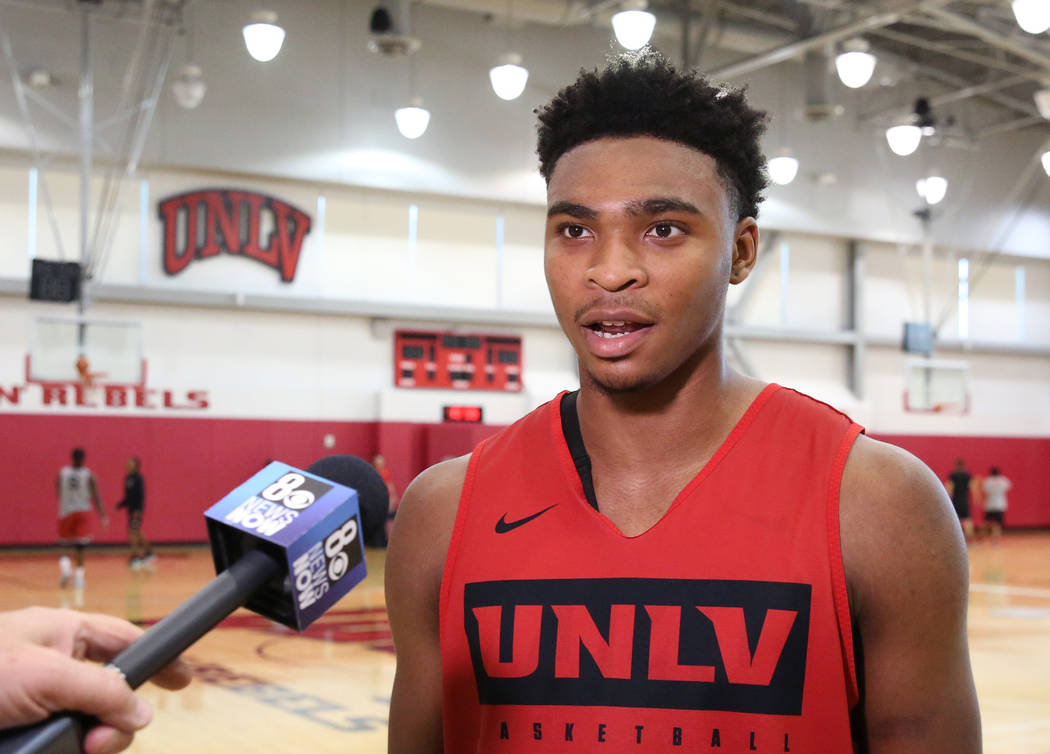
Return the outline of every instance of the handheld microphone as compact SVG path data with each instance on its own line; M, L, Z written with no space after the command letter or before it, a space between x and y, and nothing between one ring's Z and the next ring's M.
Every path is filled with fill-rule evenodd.
M361 513L362 504L386 509L387 487L376 470L362 459L345 455L323 458L303 472L279 461L269 464L205 512L217 577L124 649L106 666L121 674L131 688L137 688L241 605L284 625L302 632L366 576ZM61 713L40 723L0 733L0 754L68 754L81 751L84 734L98 721L82 713Z

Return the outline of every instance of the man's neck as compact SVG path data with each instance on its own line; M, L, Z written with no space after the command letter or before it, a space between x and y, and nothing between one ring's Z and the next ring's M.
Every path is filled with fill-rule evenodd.
M615 393L604 390L584 378L578 402L581 430L588 453L599 465L613 464L620 468L657 468L682 462L692 464L713 454L762 388L764 383L743 376L730 369L720 358L699 366L684 380L669 380L644 391Z

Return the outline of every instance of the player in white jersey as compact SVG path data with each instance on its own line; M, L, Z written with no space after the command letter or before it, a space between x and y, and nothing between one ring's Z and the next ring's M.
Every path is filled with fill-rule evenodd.
M83 589L85 583L84 568L84 550L92 538L92 529L89 514L93 504L104 525L108 527L108 517L102 505L94 476L84 464L85 452L80 447L72 450L72 466L63 467L58 474L56 485L59 507L58 535L59 543L69 546L76 562L75 571L70 553L63 553L59 561L61 577L60 586L65 587L72 576L74 589Z
M998 543L1001 537L1004 520L1004 515L1008 506L1006 494L1012 487L1011 481L1001 473L998 467L992 466L989 474L982 482L982 488L985 496L984 513L985 523L989 526L992 542Z

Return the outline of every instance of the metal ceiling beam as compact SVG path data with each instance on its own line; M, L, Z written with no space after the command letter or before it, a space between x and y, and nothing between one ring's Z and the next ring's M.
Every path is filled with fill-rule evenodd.
M903 17L903 13L884 13L854 22L838 28L788 43L743 60L716 68L705 72L708 78L724 80L744 75L795 57L809 50L827 45L843 39L896 23Z
M989 91L980 95L1002 106L1015 111L1020 114L1027 116L1039 116L1033 102L1021 100L997 91ZM967 86L968 82L963 78L947 72L931 68L923 68L923 75L949 86L958 88Z
M860 34L868 33L897 23L916 11L937 11L952 0L925 0L921 2L896 3L899 7L893 10L875 14L839 27L794 41L758 54L752 57L705 72L709 78L724 79L734 78L788 60L809 50L830 44Z
M873 32L874 36L880 37L916 48L935 52L942 55L973 63L1009 74L1023 75L1036 80L1040 78L1036 72L1028 68L962 49L950 43L936 41L893 29L883 28ZM904 19L904 23L913 23L943 30L943 25L930 23L928 19L916 16L909 16Z
M958 30L980 39L988 44L1001 49L1016 57L1022 58L1041 67L1045 74L1050 75L1050 57L1029 47L1018 40L1001 34L978 23L964 16L943 8L923 5L922 11Z
M1045 124L1048 122L1039 115L1027 116L1016 119L991 126L984 129L978 133L978 138L1009 132L1039 124Z
M930 105L934 107L974 97L990 94L1029 80L1030 76L1026 74L1010 76L940 94L929 98ZM910 112L910 105L902 105L876 112L864 113L859 117L863 120L875 120L902 115Z

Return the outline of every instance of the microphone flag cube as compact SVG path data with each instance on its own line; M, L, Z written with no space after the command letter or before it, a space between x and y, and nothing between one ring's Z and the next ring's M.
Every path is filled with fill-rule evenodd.
M244 606L263 616L302 632L366 576L358 492L353 489L280 462L272 462L204 512L217 573L221 573L248 551L259 549L284 565L283 572L254 593Z

